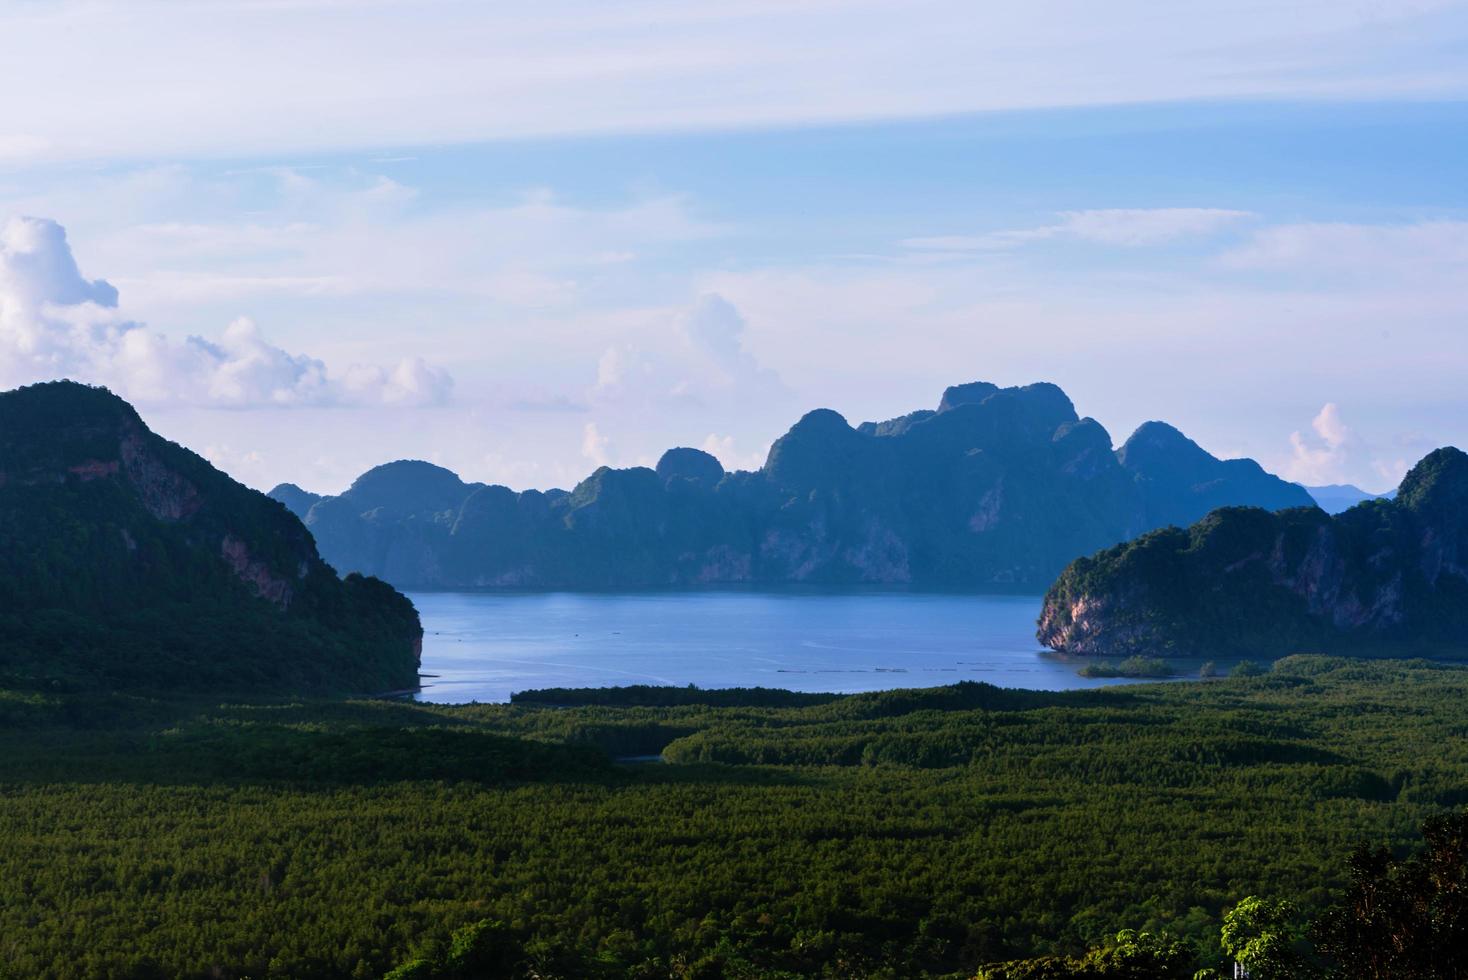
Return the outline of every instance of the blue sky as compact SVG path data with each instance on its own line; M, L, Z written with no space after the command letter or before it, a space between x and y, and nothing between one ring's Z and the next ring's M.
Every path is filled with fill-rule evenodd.
M1430 447L1465 441L1468 302L1468 7L1452 2L1263 5L1235 0L1156 5L1006 4L847 2L498 6L319 0L212 0L185 8L144 2L21 4L0 13L17 53L0 65L0 376L7 385L63 374L109 384L138 403L151 423L257 487L283 480L333 492L370 464L412 455L511 486L570 485L596 465L651 463L668 445L698 445L747 468L803 410L830 405L855 422L932 405L948 383L1057 381L1120 442L1141 420L1166 418L1220 455L1251 455L1291 478L1385 488Z

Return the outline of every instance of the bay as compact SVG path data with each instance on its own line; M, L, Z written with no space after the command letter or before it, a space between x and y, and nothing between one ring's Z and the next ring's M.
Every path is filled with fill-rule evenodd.
M1006 687L1052 690L1096 687L1125 681L1078 676L1078 666L1040 648L1033 635L1041 600L1035 596L803 590L791 592L714 591L618 594L555 593L543 594L415 593L410 596L419 609L425 631L420 700L442 703L506 702L512 692L549 687L598 687L646 684L711 687L775 687L798 691L848 693L982 681Z

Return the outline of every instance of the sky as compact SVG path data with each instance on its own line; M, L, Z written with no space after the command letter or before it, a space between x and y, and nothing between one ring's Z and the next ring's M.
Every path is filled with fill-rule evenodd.
M1386 489L1432 447L1468 442L1468 1L1312 2L1080 0L765 0L497 3L383 0L16 0L0 15L0 388L63 376L106 385L134 402L151 426L256 488L284 481L337 493L368 467L397 458L428 458L470 479L526 487L571 486L598 465L649 465L674 444L707 448L731 468L757 468L773 441L807 410L830 406L855 423L933 406L951 383L1055 381L1120 444L1141 421L1168 420L1218 456L1251 456L1288 479Z

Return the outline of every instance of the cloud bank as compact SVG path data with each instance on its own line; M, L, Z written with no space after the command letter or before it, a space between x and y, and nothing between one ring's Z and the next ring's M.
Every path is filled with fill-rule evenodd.
M192 335L180 342L123 316L118 309L118 290L105 280L87 280L79 270L62 226L47 218L20 217L10 220L0 232L0 384L5 387L62 377L107 385L126 398L146 403L238 408L351 405L419 406L444 403L453 387L450 375L418 358L405 359L391 368L353 365L337 377L321 360L273 346L249 318L236 319L215 340Z
M1354 3L1262 4L1248 0L1179 0L1163 17L1149 0L968 3L961 0L863 0L859 3L678 0L640 0L622 5L565 0L526 4L412 3L402 0L346 5L337 0L201 0L183 5L162 0L57 0L0 6L0 34L8 44L0 69L0 158L81 158L422 145L528 136L709 129L934 116L965 112L1202 99L1453 99L1468 95L1468 68L1460 54L1468 33L1468 14L1457 0Z

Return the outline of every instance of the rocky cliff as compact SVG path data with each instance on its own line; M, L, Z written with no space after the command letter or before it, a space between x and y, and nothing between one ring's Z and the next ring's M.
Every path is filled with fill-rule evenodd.
M1298 652L1439 654L1468 648L1468 455L1448 447L1427 456L1407 474L1394 500L1371 499L1333 517L1314 507L1271 512L1252 508L1221 508L1186 530L1168 528L1073 562L1047 593L1037 634L1044 645L1070 653L1123 657L1134 653L1271 657Z
M381 581L351 574L344 581L319 557L311 534L282 504L236 483L192 453L151 433L128 404L103 389L58 381L0 393L0 625L0 673L7 684L302 691L371 691L415 685L421 627L410 602Z
M654 469L599 469L571 491L525 492L462 482L447 470L414 460L387 464L366 473L343 494L312 501L304 515L326 558L339 568L374 573L403 588L633 588L745 583L903 584L921 587L1041 589L1073 558L1172 520L1194 521L1222 501L1275 508L1310 504L1308 494L1246 461L1220 461L1162 423L1149 423L1118 453L1101 424L1078 415L1066 394L1050 383L1009 389L978 381L946 390L935 409L853 427L839 413L821 408L806 415L773 445L760 471L726 473L715 458L692 448L671 449ZM299 508L304 498L293 488L276 496Z

